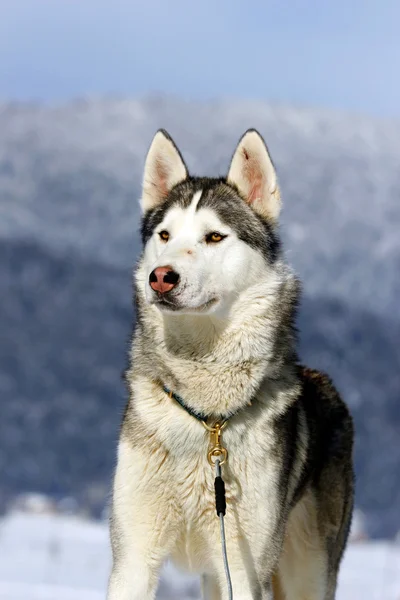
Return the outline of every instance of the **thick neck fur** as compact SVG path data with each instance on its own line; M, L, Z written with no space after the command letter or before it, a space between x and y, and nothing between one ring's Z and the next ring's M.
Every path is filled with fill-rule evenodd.
M187 404L196 410L216 417L230 415L244 407L256 398L262 384L269 380L277 384L280 380L285 381L285 387L297 384L294 321L300 286L291 272L283 263L264 280L242 292L233 302L228 315L184 315L163 313L153 305L148 305L145 301L142 284L143 279L140 266L137 276L137 328L134 336L130 367L127 374L129 380L142 376L165 385L183 398Z

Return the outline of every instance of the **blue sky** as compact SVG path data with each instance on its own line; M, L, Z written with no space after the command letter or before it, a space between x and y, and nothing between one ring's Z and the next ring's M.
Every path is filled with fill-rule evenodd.
M400 1L396 0L206 0L199 2L185 0L0 0L0 97L57 101L79 96L112 94L132 96L160 92L196 99L220 97L259 98L278 102L332 107L387 116L400 116Z

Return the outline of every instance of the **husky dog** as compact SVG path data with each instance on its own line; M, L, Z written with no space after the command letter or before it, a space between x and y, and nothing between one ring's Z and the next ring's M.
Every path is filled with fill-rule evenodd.
M353 504L352 419L328 376L300 365L296 351L295 316L300 284L284 260L277 228L281 202L276 172L263 139L254 129L244 133L233 156L227 177L203 178L190 176L181 155L168 133L161 130L155 135L146 159L141 203L143 251L136 273L137 320L126 378L130 394L121 429L113 493L111 524L113 562L107 600L154 600L160 569L167 556L186 569L201 574L204 597L213 600L228 598L220 541L219 520L215 512L214 471L207 458L211 439L200 418L210 426L227 421L223 434L223 445L230 455L222 468L226 489L227 509L225 523L234 600L333 600L340 561L347 541Z

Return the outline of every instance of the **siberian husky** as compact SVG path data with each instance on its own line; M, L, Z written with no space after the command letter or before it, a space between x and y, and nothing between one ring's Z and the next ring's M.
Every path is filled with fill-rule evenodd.
M143 252L136 271L135 290L137 320L126 377L129 397L121 429L113 491L111 526L113 561L107 600L154 600L160 569L167 556L186 569L201 574L204 597L213 600L228 599L220 541L219 521L215 513L214 471L209 462L210 436L200 420L215 428L225 421L222 446L229 453L223 468L227 506L225 524L234 600L332 600L335 594L339 566L348 536L353 505L352 418L327 375L299 365L296 347L295 315L299 297L299 283L284 259L277 227L281 201L276 172L262 137L254 130L246 131L235 151L226 178L191 177L176 145L162 129L154 137L146 159L141 203Z

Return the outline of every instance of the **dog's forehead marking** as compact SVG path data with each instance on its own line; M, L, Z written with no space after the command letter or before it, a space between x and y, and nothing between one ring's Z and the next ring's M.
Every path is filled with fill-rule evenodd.
M192 213L195 213L197 209L197 207L201 198L203 191L202 189L201 189L194 193L194 194L191 202L187 210Z
M222 220L214 204L202 206L205 193L204 188L194 192L192 196L187 198L186 206L182 206L176 205L171 208L167 219L167 226L172 227L173 234L175 238L189 237L192 236L196 237L200 234L204 234L205 230L219 229L234 231L230 225Z
M187 225L195 223L194 222L198 205L203 192L202 188L194 193L192 199L190 203L183 211L183 224Z
M200 190L195 192L189 205L183 209L182 219L180 221L180 225L186 235L190 232L195 235L199 235L199 232L204 233L204 228L212 229L213 227L220 229L223 224L217 212L212 207L203 207L201 203L202 197L204 190Z
M172 223L175 223L175 227L178 227L182 232L182 230L187 232L189 228L193 230L196 222L196 218L198 205L202 196L203 190L201 189L194 193L190 202L186 207L177 207L176 209L172 208L170 215L170 218L172 218Z
M189 229L187 228L193 229L195 226L195 219L197 207L202 195L202 190L199 190L194 193L191 201L189 205L183 211L182 219L181 224L184 229Z

